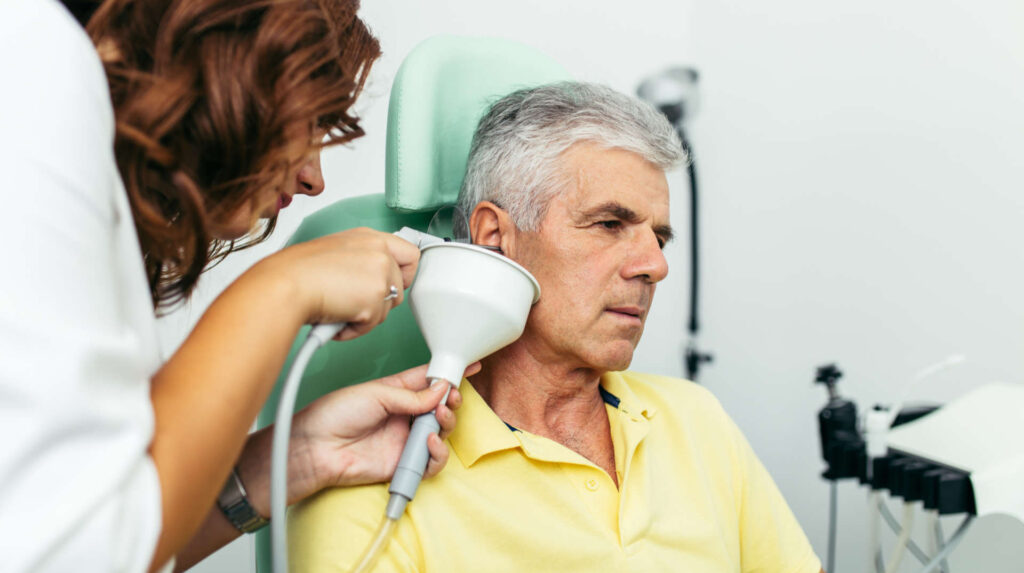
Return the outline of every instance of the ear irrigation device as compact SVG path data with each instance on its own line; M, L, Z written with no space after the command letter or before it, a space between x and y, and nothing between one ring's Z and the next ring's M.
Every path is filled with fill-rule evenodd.
M515 341L522 333L531 307L540 297L539 283L528 271L510 259L481 246L450 242L406 227L394 234L420 247L422 252L416 276L409 290L409 305L431 353L426 379L431 384L443 381L457 388L468 365ZM274 573L286 573L288 564L286 520L288 444L293 411L303 372L314 352L345 328L345 323L314 325L297 355L283 385L277 409L272 446L271 486L271 536ZM354 571L367 571L385 546L393 527L416 492L429 460L427 437L441 429L434 413L428 412L415 418L389 489L390 496L381 527ZM397 287L392 286L384 301L398 297Z

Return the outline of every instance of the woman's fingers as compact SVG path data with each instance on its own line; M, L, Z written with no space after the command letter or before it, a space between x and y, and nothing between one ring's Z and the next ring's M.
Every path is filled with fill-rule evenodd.
M442 404L435 409L435 417L439 423L440 427L440 436L442 440L447 438L455 428L456 422L456 417L453 411L446 406Z
M458 409L461 407L463 399L461 394L457 388L453 388L449 394L448 399L446 402L446 407L453 411Z
M434 434L429 434L427 442L428 450L430 454L430 458L426 470L426 476L431 477L440 472L448 461L449 454L449 450L438 435Z
M389 235L386 241L387 247L401 270L402 282L398 286L402 289L406 288L411 284L416 272L420 255L420 251L418 247L407 241L394 235Z
M381 382L390 386L397 386L411 390L421 390L427 386L426 373L427 365L421 365L382 379ZM445 404L448 410L454 411L461 407L463 400L462 394L458 389L452 386ZM466 369L465 376L470 376L480 371L481 367L480 362L475 362ZM434 385L443 387L443 384L439 383Z
M464 377L468 378L469 377L479 372L482 368L482 363L478 361L468 365L464 373Z
M437 408L443 397L445 388L443 384L437 384L415 392L405 388L399 388L389 384L382 384L376 391L376 398L380 405L388 415L404 415L413 416L425 413Z
M420 251L412 244L393 235L365 228L359 228L332 234L289 247L261 262L260 268L269 270L269 276L284 277L296 287L295 303L304 309L306 323L325 323L345 322L350 325L339 338L347 339L366 332L384 320L390 310L403 302L405 290L414 277Z
M420 365L381 379L380 380L383 384L404 388L411 390L420 390L426 388L428 384L425 376L428 366L426 365Z
M400 271L397 266L393 267L390 279L385 282L386 286L382 288L378 297L373 297L367 302L364 310L356 319L346 323L346 328L339 332L334 339L342 341L352 339L367 333L384 321L392 309L398 306L404 299L404 292L401 285L403 280Z

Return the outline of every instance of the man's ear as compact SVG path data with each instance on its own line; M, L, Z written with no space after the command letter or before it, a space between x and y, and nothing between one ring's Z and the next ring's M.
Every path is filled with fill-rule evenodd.
M481 201L474 209L470 217L469 226L471 240L475 244L500 248L502 252L511 257L514 250L516 228L507 212L490 201Z

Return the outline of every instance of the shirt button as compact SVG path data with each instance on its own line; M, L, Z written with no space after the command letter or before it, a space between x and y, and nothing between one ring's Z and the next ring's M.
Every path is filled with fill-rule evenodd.
M588 490L592 491L596 491L599 486L597 480L593 479L587 479L585 482L585 486Z

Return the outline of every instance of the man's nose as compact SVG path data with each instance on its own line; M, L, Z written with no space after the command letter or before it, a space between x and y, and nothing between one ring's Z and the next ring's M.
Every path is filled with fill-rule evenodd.
M296 177L297 181L296 190L296 194L302 194L312 196L318 195L325 189L325 185L321 168L319 150L299 169Z
M624 269L628 278L642 278L646 281L653 284L665 279L668 273L668 263L657 236L652 232L642 234L631 247L629 261Z

